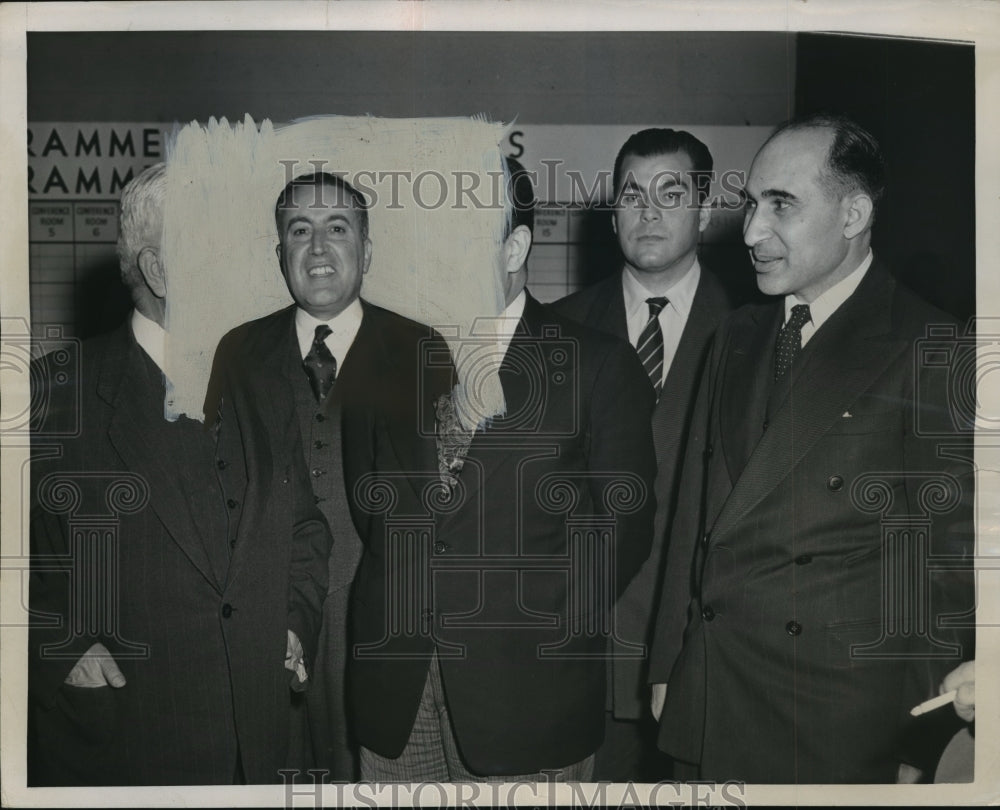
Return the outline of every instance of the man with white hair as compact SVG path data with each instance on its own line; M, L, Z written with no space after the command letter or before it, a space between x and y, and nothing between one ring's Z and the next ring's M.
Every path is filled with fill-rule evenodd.
M326 580L329 532L313 502L302 460L297 427L287 414L264 412L238 380L228 380L216 431L183 416L173 423L164 420L166 276L161 249L166 171L160 163L139 174L122 193L119 250L122 278L135 304L129 320L113 332L82 343L76 367L47 354L35 370L31 520L32 563L29 686L29 784L33 786L279 783L287 745L290 692L308 672Z

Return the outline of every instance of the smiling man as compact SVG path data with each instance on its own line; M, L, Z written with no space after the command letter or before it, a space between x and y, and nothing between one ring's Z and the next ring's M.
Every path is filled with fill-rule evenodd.
M618 638L635 645L647 645L662 571L662 546L676 499L676 486L698 381L708 353L709 341L721 319L733 308L726 293L712 271L701 267L697 253L700 237L710 221L711 209L707 201L714 161L707 146L688 132L654 127L634 133L619 150L614 167L615 208L612 223L623 257L623 267L607 278L556 303L553 308L576 321L629 341L637 350L658 398L651 420L658 467L656 483L657 510L651 555L616 605ZM597 779L653 781L662 776L662 762L656 762L655 729L650 727L645 660L637 657L633 654L614 657L611 670L612 702L605 743L597 756L594 773Z
M761 291L781 298L737 310L720 325L702 384L682 474L678 511L673 523L651 663L655 713L661 715L659 745L680 763L675 776L766 783L894 782L907 755L903 743L921 734L908 710L936 692L942 675L970 651L939 618L971 608L971 590L961 574L926 574L928 555L947 554L954 561L972 551L971 434L959 423L948 438L948 454L918 429L930 415L949 414L948 388L919 372L913 350L932 324L953 328L954 321L897 283L871 251L871 230L886 181L882 155L875 138L855 123L839 116L813 116L785 124L760 148L747 179L744 233Z
M362 285L373 255L366 198L340 176L319 172L294 177L278 196L275 212L280 268L295 304L231 331L219 344L216 365L223 367L235 364L251 375L258 369L278 371L288 383L287 389L273 396L293 396L315 499L336 537L329 563L330 585L324 607L320 641L304 707L297 707L298 733L293 738L289 766L327 769L331 780L357 779L357 752L345 707L344 683L348 643L347 616L349 592L363 549L349 512L342 457L342 437L353 414L377 413L418 441L418 413L433 412L429 405L421 410L421 396L429 403L451 385L449 368L440 369L440 387L435 373L420 377L421 341L435 335L431 329L360 299ZM439 351L447 357L447 347L437 336Z

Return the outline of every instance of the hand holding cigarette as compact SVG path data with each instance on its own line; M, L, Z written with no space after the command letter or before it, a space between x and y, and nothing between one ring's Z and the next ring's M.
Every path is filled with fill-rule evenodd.
M940 687L941 694L937 697L926 701L911 709L911 715L917 716L936 709L954 701L956 712L960 718L968 722L973 722L975 714L975 676L974 671L975 661L970 661L962 664L945 677Z
M975 717L975 660L962 664L946 676L943 681L941 687L942 692L955 690L956 694L955 699L955 710L959 717L968 722L972 722Z

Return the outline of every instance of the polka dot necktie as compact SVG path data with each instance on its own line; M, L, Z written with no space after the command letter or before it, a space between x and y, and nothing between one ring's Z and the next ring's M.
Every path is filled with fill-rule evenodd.
M804 325L811 320L809 305L801 304L792 307L788 321L779 332L776 345L774 381L782 379L791 367L794 360L801 349L801 330Z
M664 355L664 340L658 317L660 313L669 302L664 296L645 299L649 309L649 319L638 339L636 350L649 378L658 399L662 390Z
M322 403L332 387L336 378L337 366L336 360L325 343L325 339L333 332L325 323L316 327L314 339L311 347L303 362L303 368L310 382L314 394L318 402Z

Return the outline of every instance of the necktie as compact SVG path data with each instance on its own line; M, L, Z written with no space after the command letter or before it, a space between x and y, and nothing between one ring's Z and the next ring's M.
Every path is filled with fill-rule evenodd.
M321 403L329 393L335 380L337 368L336 360L326 345L325 340L332 332L329 326L322 324L316 327L314 339L311 347L303 362L303 367L309 380L317 401Z
M661 394L664 357L664 340L658 317L663 308L669 303L666 297L654 297L646 300L649 310L649 319L638 339L636 349L640 359L654 388L657 398Z
M780 380L790 369L795 358L801 349L801 327L811 319L809 305L801 304L792 307L788 321L779 332L776 345L774 381Z

